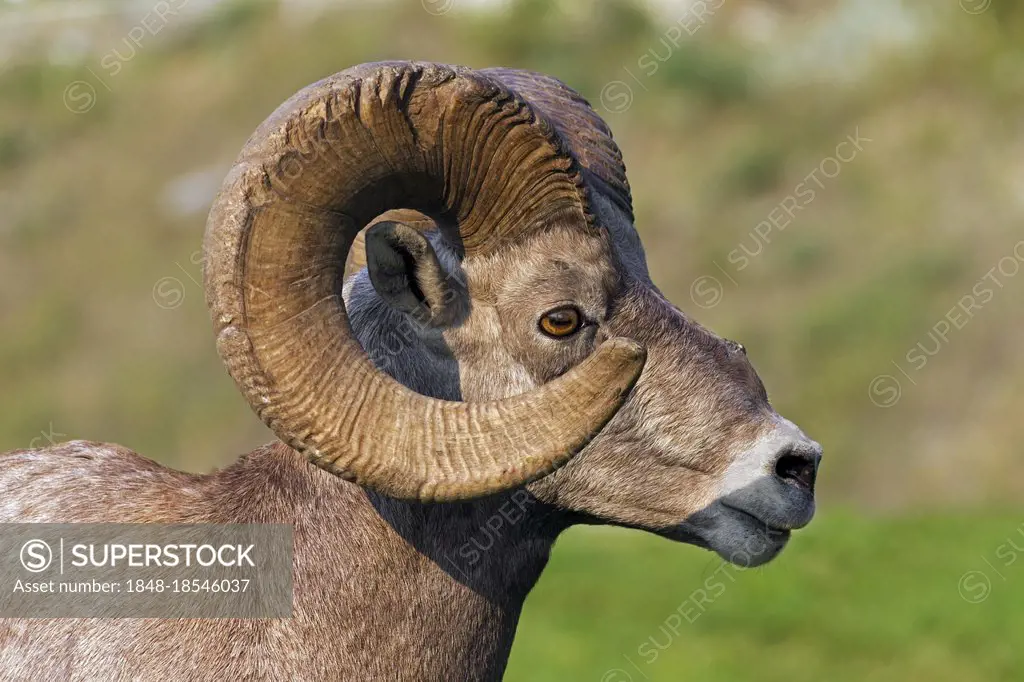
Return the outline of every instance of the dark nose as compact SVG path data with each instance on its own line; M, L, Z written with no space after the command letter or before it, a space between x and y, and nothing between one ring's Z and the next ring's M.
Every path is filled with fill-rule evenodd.
M817 473L821 458L820 448L816 444L800 443L787 446L780 452L774 467L775 475L784 482L813 494Z

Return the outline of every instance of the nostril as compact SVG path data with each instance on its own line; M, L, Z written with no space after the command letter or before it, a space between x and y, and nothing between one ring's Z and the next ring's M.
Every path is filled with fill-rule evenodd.
M775 466L775 472L778 477L786 482L813 492L816 476L818 461L817 457L811 458L795 454L786 454L778 459Z

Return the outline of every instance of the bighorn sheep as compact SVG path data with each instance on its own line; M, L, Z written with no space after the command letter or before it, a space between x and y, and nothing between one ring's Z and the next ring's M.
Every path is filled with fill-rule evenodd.
M0 622L0 662L4 679L51 679L70 670L74 679L493 680L503 674L524 598L538 579L557 535L572 524L615 524L644 529L756 565L771 560L812 516L819 446L774 411L743 347L705 330L666 300L650 280L633 220L631 196L619 150L605 124L579 95L553 78L524 71L391 62L358 66L316 83L287 100L249 139L212 210L206 232L206 288L220 354L250 405L282 441L257 449L223 470L200 476L166 469L118 446L76 441L43 450L11 452L0 459L0 520L7 522L285 523L294 525L294 618L275 620L11 620ZM383 220L365 233L365 268L345 282L345 260L358 232L391 209L415 210L434 221L425 233L396 220ZM466 548L499 513L510 519L492 548Z

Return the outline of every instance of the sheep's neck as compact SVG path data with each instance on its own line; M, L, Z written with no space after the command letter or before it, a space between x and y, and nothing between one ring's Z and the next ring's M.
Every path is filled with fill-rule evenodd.
M402 560L391 563L395 582L404 593L404 608L417 603L416 613L407 624L407 633L433 642L431 656L438 657L438 666L430 669L429 674L437 674L441 666L447 671L437 679L502 679L525 598L539 578L547 562L554 540L565 525L562 515L522 490L474 503L434 505L411 504L372 495L367 497L381 518L403 543Z
M567 526L565 515L521 490L471 503L421 504L404 502L376 495L309 465L302 457L279 444L258 451L222 474L242 479L229 487L232 501L224 500L220 509L253 510L244 500L267 500L261 520L293 523L295 528L294 591L295 617L283 627L294 650L303 651L301 666L336 672L339 679L462 680L499 680L505 667L524 600L542 572L557 534Z

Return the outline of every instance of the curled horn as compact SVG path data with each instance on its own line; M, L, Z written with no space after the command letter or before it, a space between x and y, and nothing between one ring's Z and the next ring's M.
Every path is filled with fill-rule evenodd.
M594 230L582 169L554 125L496 74L424 63L381 63L355 67L301 90L267 119L247 142L211 211L206 234L206 290L221 357L253 409L282 440L328 471L398 498L432 501L474 498L515 487L545 475L579 452L615 414L641 373L646 353L636 342L619 338L606 341L585 361L561 377L530 392L493 402L448 402L416 394L375 368L351 332L342 296L346 257L359 230L388 209L411 208L459 231L448 236L469 255L491 252L544 226L557 224Z

